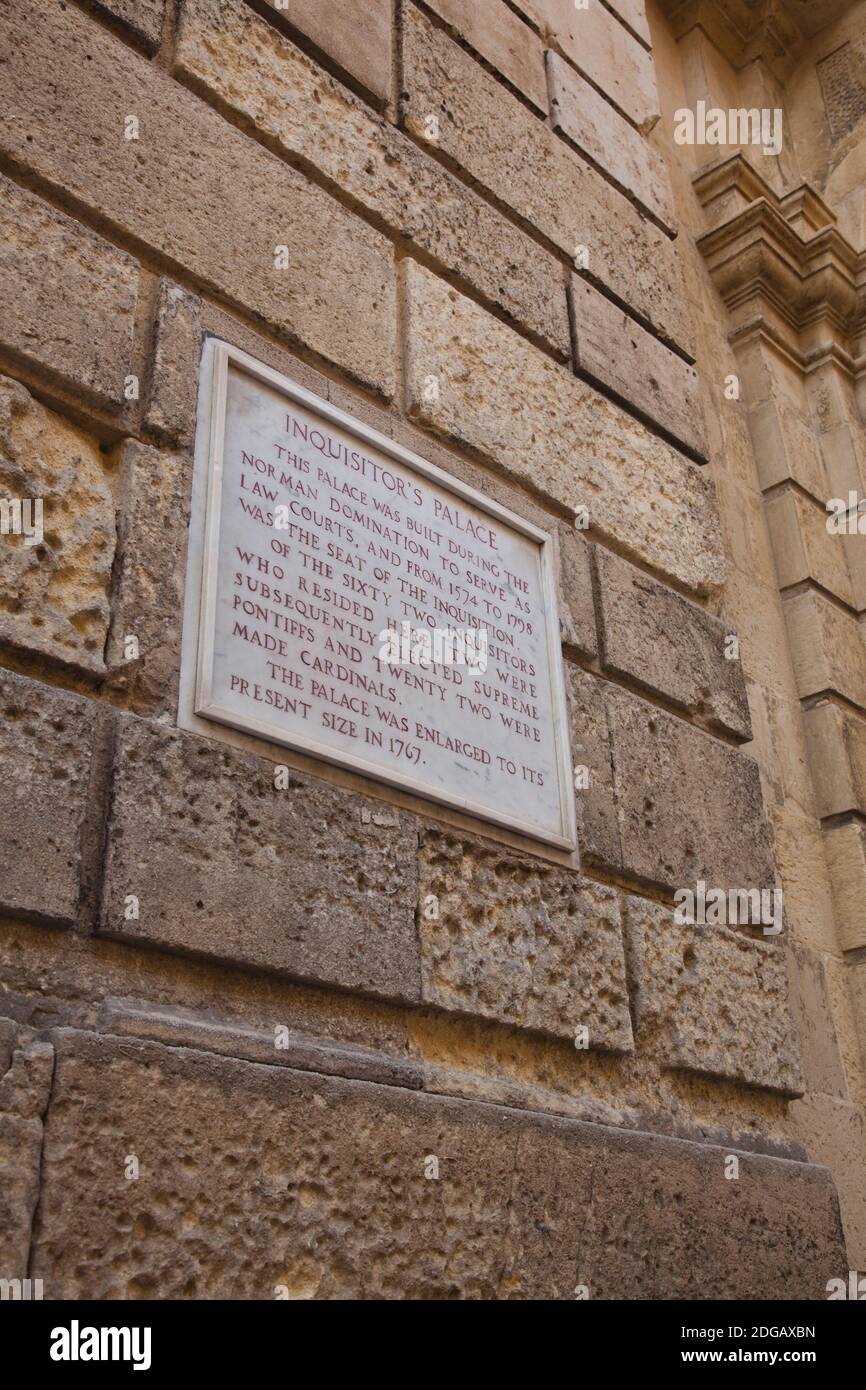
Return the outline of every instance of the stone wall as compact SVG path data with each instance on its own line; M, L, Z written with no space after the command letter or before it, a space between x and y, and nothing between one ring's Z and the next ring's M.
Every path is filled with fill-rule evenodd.
M855 382L835 378L833 353L809 375L742 314L712 237L757 187L779 236L808 241L817 202L785 196L817 173L733 162L698 170L672 138L674 108L690 104L709 70L736 89L736 58L676 5L564 0L145 0L15 0L1 12L0 478L3 496L44 499L43 543L0 537L0 732L8 812L0 847L0 1170L0 1277L42 1277L47 1297L559 1297L814 1297L866 1256L861 1036L865 1035L861 716L866 706L858 557L819 526L832 454L852 461L863 445ZM578 781L579 860L297 756L288 791L275 789L271 758L177 728L179 661L199 359L206 335L223 337L555 535L572 750ZM696 884L784 891L785 930L675 924L674 893ZM816 349L804 308L800 353Z

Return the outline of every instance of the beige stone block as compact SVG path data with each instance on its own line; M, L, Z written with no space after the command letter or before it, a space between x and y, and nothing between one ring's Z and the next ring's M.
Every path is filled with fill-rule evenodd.
M857 1031L861 1064L861 1068L866 1072L866 957L859 951L858 954L850 956L846 962L846 974L851 1003L852 1013Z
M521 1027L575 1040L580 1029L588 1029L587 1046L619 1052L631 1050L632 1042L624 962L619 894L614 889L587 882L573 871L550 868L475 842L425 829L419 853L418 918L421 947L422 1001L446 1010L495 1019Z
M705 459L707 450L700 382L696 368L688 364L585 280L571 276L571 287L576 343L576 364L579 370L618 396L636 411L661 428L694 454Z
M723 562L712 485L707 475L643 426L525 342L518 335L422 267L410 262L405 268L408 305L407 391L412 413L442 434L472 446L516 477L568 508L587 507L592 529L615 540L648 564L702 594L718 587L723 578ZM430 377L437 379L437 393L426 388Z
M147 427L170 443L190 448L195 437L198 372L202 341L201 304L198 298L166 278L162 278L159 284L151 354L151 367L144 409L144 420Z
M845 603L852 604L853 598L842 538L829 533L826 525L828 518L827 511L791 488L786 488L783 492L766 500L767 523L772 543L779 586L783 588L811 579Z
M537 37L502 0L430 0L430 7L482 57L494 67L544 115L549 111L542 45Z
M664 161L652 145L571 66L551 49L546 55L554 127L576 144L580 150L671 235L675 234L677 223L669 177Z
M796 1133L814 1163L822 1165L832 1172L838 1195L846 1246L846 1259L829 1277L842 1278L847 1284L849 1267L861 1272L866 1266L866 1189L863 1182L863 1173L866 1169L866 1136L862 1111L857 1107L822 1094L809 1094L791 1104L791 1115L796 1127Z
M725 1148L362 1081L326 1077L153 1043L59 1031L58 1060L43 1162L43 1190L31 1272L49 1280L55 1298L274 1299L277 1284L293 1299L573 1299L578 1277L598 1299L755 1298L824 1298L827 1278L846 1264L832 1179L825 1169L754 1153L740 1153L740 1182L725 1181ZM145 1178L129 1183L119 1180L117 1154L137 1153ZM439 1157L440 1180L425 1178L425 1156ZM245 1259L226 1258L229 1250L242 1238ZM237 1224L227 1235L226 1212Z
M817 813L822 819L851 811L866 813L866 721L859 719L835 703L824 701L803 711L802 715L810 766L815 790Z
M634 877L670 889L694 887L698 880L722 889L771 889L776 879L770 832L763 805L758 765L751 757L616 686L606 690L614 779L614 799L621 840L623 870Z
M172 703L179 673L179 657L184 598L191 470L188 457L154 449L129 440L121 450L119 493L120 524L112 628L106 656L111 687L127 694L130 707L140 711L159 711ZM134 639L135 651L129 651L130 638Z
M115 21L134 36L148 53L154 53L160 45L165 13L165 0L93 0L95 10Z
M864 1065L866 1058L862 1050L860 1032L853 1004L850 963L856 960L857 952L843 958L835 953L826 958L825 964L828 993L830 998L832 1025L837 1037L850 1099L862 1109L866 1108L866 1085L864 1081Z
M322 782L292 778L288 790L276 789L272 761L130 716L122 719L118 733L100 929L104 934L279 974L403 1000L418 1000L420 971L415 916L417 901L417 830L411 817L395 812L383 818L380 805ZM139 899L138 918L131 918L124 908L129 893Z
M240 0L188 0L181 17L175 69L268 135L285 154L307 158L361 206L474 286L519 324L543 339L559 356L569 357L571 347L562 267L557 260L399 131L369 109Z
M0 736L6 813L0 860L0 905L6 914L70 924L77 918L82 867L82 839L85 827L95 715L95 703L6 671L0 671Z
M803 698L827 691L835 691L855 704L866 707L866 654L862 630L857 620L814 589L784 598L783 605L798 692Z
M33 507L41 502L43 538L9 533L0 538L3 560L0 570L0 638L14 646L100 676L105 670L104 651L109 628L112 569L115 553L115 506L107 463L95 440L38 403L20 383L0 376L0 496L31 503L30 526L38 522Z
M595 656L597 649L596 620L588 545L576 531L567 531L563 528L559 533L559 613L561 637L564 644L586 655Z
M866 948L866 827L860 821L852 821L825 827L823 832L824 846L835 908L837 932L841 949L846 951Z
M724 594L725 614L739 638L741 661L747 679L752 679L783 698L793 698L796 694L791 672L791 659L786 628L782 613L782 602L775 582L770 586L760 581L754 572L732 567L728 568Z
M657 121L660 110L653 62L645 47L617 21L599 0L588 0L587 8L578 8L572 0L520 0L520 6L580 71L640 128L648 131Z
M139 279L136 261L72 219L0 175L0 345L97 399L117 405L124 401L124 383L131 371L134 318Z
M830 1095L842 1100L849 1100L847 1081L834 1022L826 970L826 957L802 944L791 943L789 947L790 1003L802 1060L805 1091Z
M429 140L430 116L436 117L436 147L569 256L587 264L588 272L664 336L693 355L694 339L678 252L667 236L591 166L542 123L442 31L429 23L413 5L405 8L404 73L406 127L420 140Z
M49 0L23 0L0 11L0 43L8 59L0 68L0 99L4 112L0 150L145 247L176 264L208 288L263 319L274 330L305 345L387 396L394 388L395 285L392 243L275 155L256 144L191 93L78 10ZM106 339L79 305L75 304L81 340L86 336L85 360L107 356ZM138 115L140 139L124 139L123 112ZM111 378L118 392L125 377L116 351L110 353ZM38 297L46 264L43 246L31 278ZM64 344L54 350L64 361L70 352ZM124 277L131 275L129 260L123 259Z
M699 714L744 742L751 738L747 695L740 661L725 657L729 625L635 568L620 557L596 545L593 556L597 569L601 622L602 669L627 678L673 701L691 714Z
M27 1279L32 1223L39 1196L43 1127L40 1120L23 1118L15 1114L0 1113L0 1265L3 1279ZM44 1297L51 1297L50 1280L43 1292Z
M788 479L794 480L824 507L827 496L827 484L817 439L809 424L788 406L772 399L749 411L748 418L761 489L765 491Z
M784 950L721 926L682 926L674 923L673 908L630 895L625 904L628 965L638 1053L649 1052L666 1066L727 1078L790 1095L802 1094L802 1080L797 1045L788 1005L788 989Z
M579 846L582 862L617 871L622 867L621 839L614 797L613 763L604 683L592 674L569 664L564 672L569 714L571 759L575 772L575 799Z
M647 48L651 47L651 35L646 16L645 0L603 0L607 6L632 32Z
M392 68L392 0L316 0L312 4L307 0L265 0L276 12L301 32L380 101L384 103L390 97Z
M791 939L816 951L825 953L838 951L837 927L830 875L824 853L824 841L819 824L792 802L786 802L771 811L775 860L781 881L786 932Z

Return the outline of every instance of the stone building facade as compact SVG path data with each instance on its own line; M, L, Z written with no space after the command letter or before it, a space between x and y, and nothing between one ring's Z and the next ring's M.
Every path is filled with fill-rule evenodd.
M11 0L0 10L0 495L43 502L44 536L0 536L0 723L5 811L0 850L0 1278L41 1278L49 1298L826 1298L827 1280L866 1267L866 541L855 525L865 485L866 4L842 0L424 0ZM287 750L177 727L191 479L202 343L222 338L555 536L580 850L569 855ZM782 893L782 927L676 921L675 894L694 885ZM708 118L765 112L766 128L728 120L724 142L707 143ZM827 528L830 498L846 503L837 531ZM275 760L292 768L288 789L274 787Z

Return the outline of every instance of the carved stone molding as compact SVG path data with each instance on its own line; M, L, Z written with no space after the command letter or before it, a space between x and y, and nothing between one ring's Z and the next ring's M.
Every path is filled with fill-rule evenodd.
M694 186L712 227L696 241L731 316L733 340L760 330L773 338L805 369L829 351L854 375L862 374L866 363L859 360L859 337L866 327L866 253L857 251L836 226L836 217L814 189L804 183L779 196L740 152L697 173Z
M737 70L758 59L762 59L778 77L783 78L799 61L811 37L838 19L853 4L855 0L659 0L678 40L698 26Z

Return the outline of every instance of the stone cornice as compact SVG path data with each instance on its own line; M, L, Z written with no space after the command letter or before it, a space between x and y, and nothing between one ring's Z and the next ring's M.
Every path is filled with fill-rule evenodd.
M761 58L781 79L791 71L803 54L812 35L823 27L835 21L854 0L811 0L807 6L800 0L660 0L661 7L678 40L695 28L700 28L734 68L739 69Z
M835 225L835 216L815 191L806 184L777 195L740 152L695 176L694 186L714 225L696 241L731 316L735 332L763 324L795 357L835 348L846 361L857 357L857 339L866 326L866 253L858 252Z

